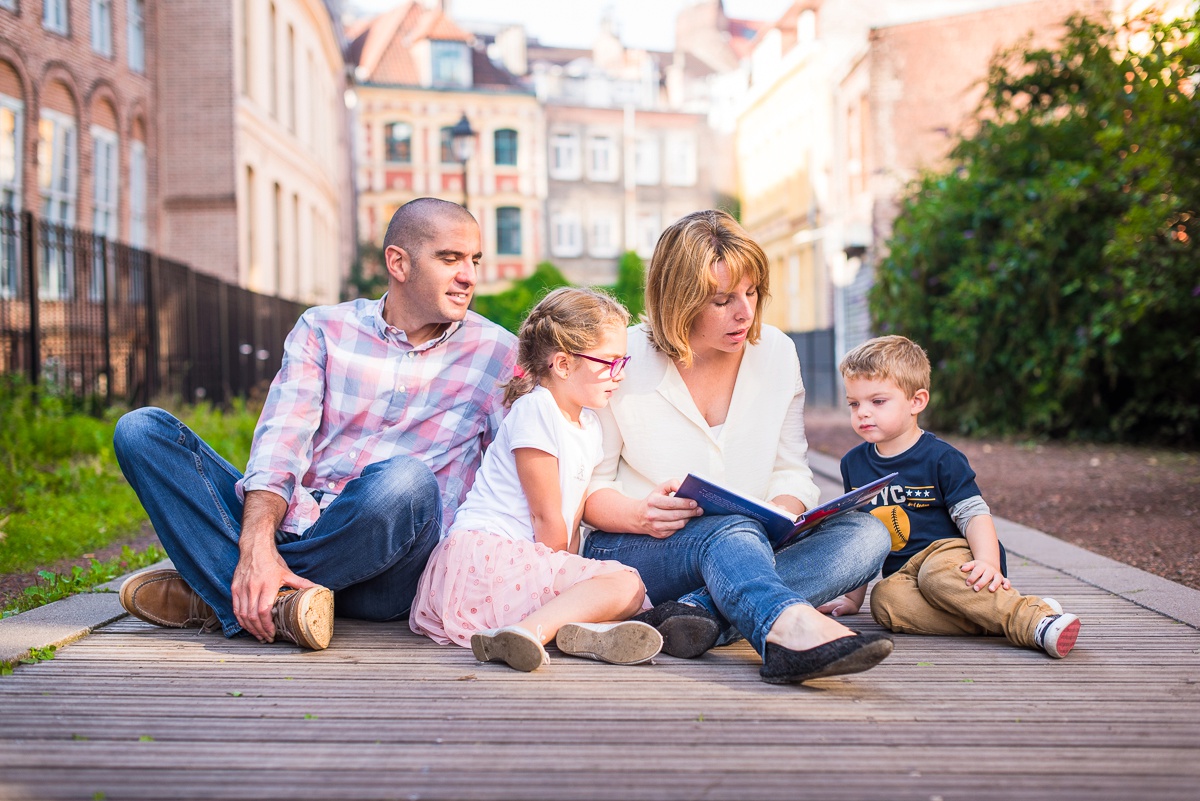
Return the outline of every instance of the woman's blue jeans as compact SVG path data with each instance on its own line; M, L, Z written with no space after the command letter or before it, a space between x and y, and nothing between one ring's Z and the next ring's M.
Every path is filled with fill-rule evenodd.
M440 537L442 509L439 487L430 469L416 458L400 456L368 466L358 478L350 481L303 537L280 533L277 537L278 552L293 572L334 591L336 613L341 616L377 621L397 619L408 614L420 574ZM231 582L238 560L243 505L234 488L242 474L166 410L145 407L126 414L118 422L113 442L118 462L145 509L158 536L181 576L215 611L227 637L242 631L232 611Z
M744 634L760 655L764 653L766 636L782 611L795 604L819 605L870 581L879 571L890 548L890 538L883 524L871 515L854 511L819 525L802 540L775 554L761 526L750 518L734 515L708 515L692 519L685 527L664 540L645 535L594 532L586 539L585 556L597 559L612 559L638 569L653 603L677 599L707 608L723 620L722 645Z

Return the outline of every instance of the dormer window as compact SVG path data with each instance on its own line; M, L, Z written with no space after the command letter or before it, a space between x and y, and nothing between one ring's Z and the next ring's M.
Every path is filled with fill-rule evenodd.
M469 49L466 43L457 41L435 41L430 41L432 66L432 86L440 88L469 88L472 83L472 78Z

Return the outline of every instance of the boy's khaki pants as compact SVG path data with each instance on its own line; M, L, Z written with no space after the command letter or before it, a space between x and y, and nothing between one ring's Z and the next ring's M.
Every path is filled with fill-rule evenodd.
M894 632L933 635L1003 635L1017 646L1034 647L1037 624L1054 610L1035 596L1023 596L1014 589L991 592L985 587L977 592L965 582L967 574L959 569L974 558L966 539L955 538L939 540L914 556L898 571L874 585L870 598L871 614L878 623Z

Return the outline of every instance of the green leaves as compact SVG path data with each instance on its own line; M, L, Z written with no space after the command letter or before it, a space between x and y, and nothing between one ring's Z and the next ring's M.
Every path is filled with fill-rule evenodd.
M1200 15L1155 26L1135 19L1119 30L1076 17L1058 49L1005 53L992 64L976 135L959 143L945 172L923 175L907 192L870 299L879 333L903 333L926 346L934 366L931 412L936 424L966 432L1026 433L1110 439L1196 441L1200 411L1194 401L1200 394L1200 175L1200 104L1194 94L1200 72ZM1144 42L1139 52L1122 51L1119 42Z

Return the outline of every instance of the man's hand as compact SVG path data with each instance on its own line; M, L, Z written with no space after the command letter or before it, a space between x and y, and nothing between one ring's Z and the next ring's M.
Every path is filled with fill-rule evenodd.
M987 585L990 592L995 592L1000 588L1011 589L1011 585L1008 579L1002 575L998 567L979 559L976 559L963 564L959 570L969 575L965 578L966 585L973 588L977 592Z
M232 593L233 611L240 625L261 642L273 642L275 631L271 611L280 588L285 586L300 589L316 586L313 582L297 575L290 570L274 546L272 541L262 546L243 550L232 580Z
M677 480L671 480L658 485L642 501L638 510L640 524L638 530L659 539L669 537L684 526L691 519L704 513L692 499L675 497L673 493L677 490L681 482Z
M280 588L285 586L300 589L316 586L313 582L292 573L275 546L275 533L286 513L288 505L282 497L269 491L258 490L246 493L239 544L240 556L231 584L233 611L240 625L261 642L273 642L275 628L271 615L271 610Z

